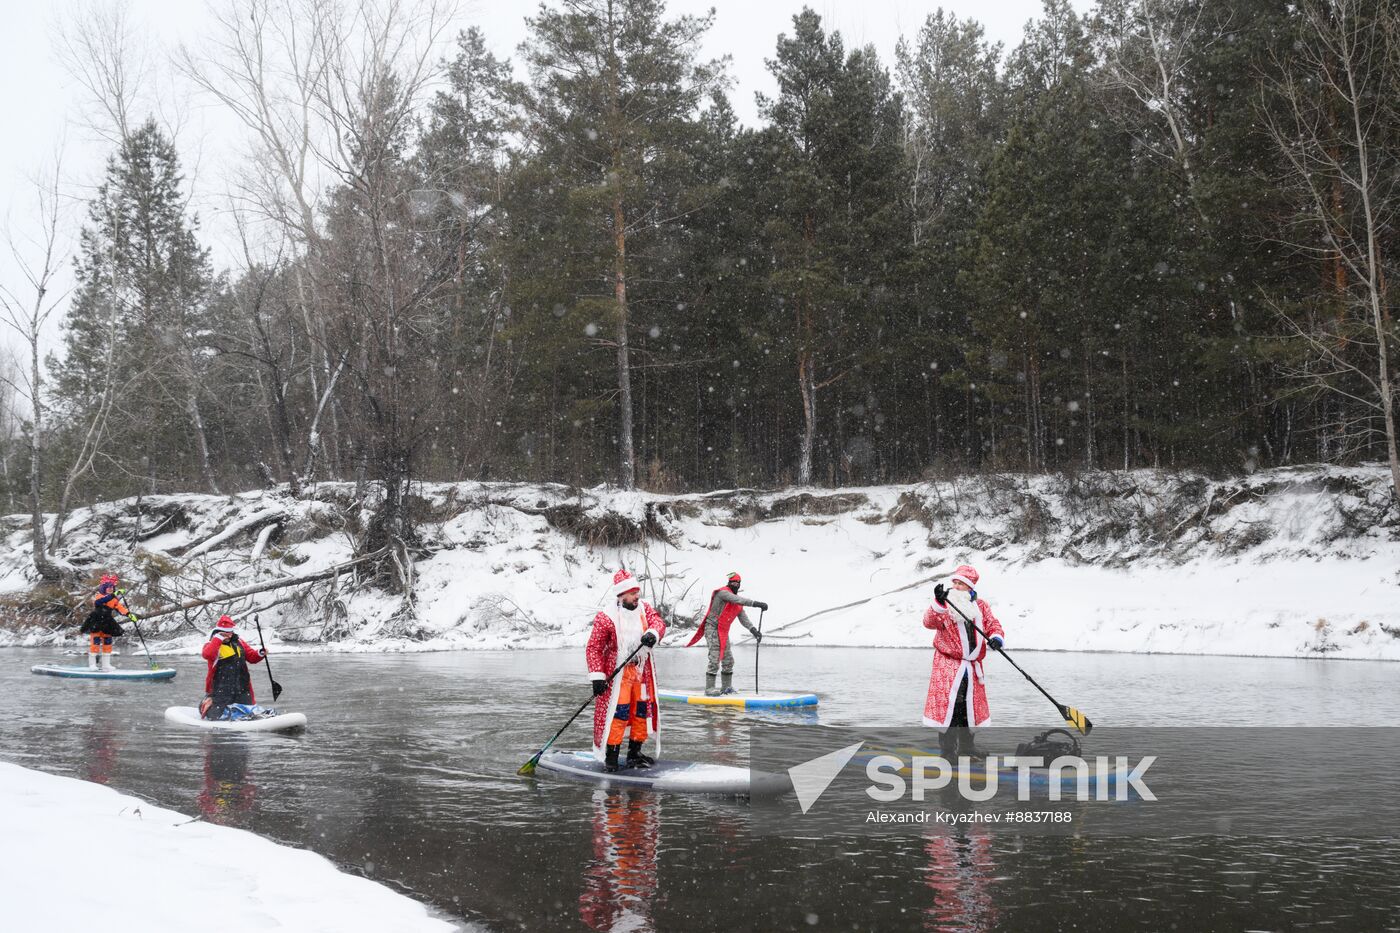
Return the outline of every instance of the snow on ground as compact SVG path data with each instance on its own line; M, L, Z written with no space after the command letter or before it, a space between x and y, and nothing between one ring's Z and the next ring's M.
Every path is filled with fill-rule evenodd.
M198 821L96 784L0 762L0 840L0 878L4 878L5 927L12 930L105 931L191 930L213 928L245 931L284 930L335 933L394 931L432 933L458 928L431 916L425 906L378 883L341 872L318 854L273 843L249 832Z
M490 483L424 484L418 491L425 553L418 562L414 604L357 583L350 575L156 621L163 650L194 650L220 611L260 616L278 650L420 650L581 645L593 614L608 603L610 574L623 563L645 579L644 594L675 624L692 628L711 593L732 569L744 574L746 594L771 604L763 624L770 644L926 647L920 616L932 598L932 581L909 587L970 560L984 574L981 590L1008 629L1008 646L1041 649L1400 659L1400 522L1389 507L1387 473L1381 468L1295 467L1224 480L1155 471L1032 477L1002 475L907 485L849 489L737 490L678 496L546 485ZM226 497L184 495L105 503L73 513L61 558L95 576L110 566L133 580L137 606L151 607L200 593L325 568L348 559L369 512L348 484L325 484L300 501L279 490ZM34 583L29 565L27 518L0 519L0 593L18 594ZM81 614L40 625L0 627L0 644L45 644L73 631ZM821 611L868 598L863 604L836 612Z

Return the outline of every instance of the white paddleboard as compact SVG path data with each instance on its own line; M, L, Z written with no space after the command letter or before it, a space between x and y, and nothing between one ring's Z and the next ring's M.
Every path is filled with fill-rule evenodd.
M167 668L147 669L117 669L105 670L95 669L84 666L76 666L52 664L39 664L31 667L31 673L58 677L97 680L146 681L157 681L173 679L178 674L176 670Z
M791 784L786 776L731 766L684 761L660 759L653 766L643 769L624 769L608 774L591 751L565 751L551 750L540 758L536 771L552 772L566 778L615 786L626 786L670 792L748 797L759 796L776 796L790 790Z
M306 728L307 718L303 713L285 713L265 718L233 721L219 720L204 720L196 707L177 707L168 707L165 712L165 720L178 724L218 731L243 732L274 732L297 731Z
M702 691L658 691L657 696L662 702L675 702L701 706L759 709L769 709L816 706L819 701L817 695L809 693L771 693L761 694L737 693L719 696L708 696Z

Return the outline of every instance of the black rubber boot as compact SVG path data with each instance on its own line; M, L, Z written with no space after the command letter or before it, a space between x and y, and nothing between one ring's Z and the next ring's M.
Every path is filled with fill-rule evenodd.
M972 731L966 727L960 726L955 726L950 728L940 736L939 742L941 755L950 761L955 761L960 758L965 757L974 762L983 761L987 757L986 753L975 745Z
M955 729L950 728L939 734L939 748L940 756L951 762L955 762L958 754L957 748L958 744L957 733Z
M959 755L968 757L972 761L978 762L985 761L987 757L987 753L975 745L974 735L971 729L964 728L959 731Z
M705 696L718 696L720 691L715 687L716 680L716 675L712 674L707 674L705 680Z
M721 673L721 684L720 695L732 695L736 693L732 687L733 673Z
M619 771L619 763L618 759L619 755L620 745L613 745L611 744L606 746L604 768L605 772L612 773Z
M626 762L626 767L643 769L652 766L656 760L642 753L643 741L635 740L630 740Z

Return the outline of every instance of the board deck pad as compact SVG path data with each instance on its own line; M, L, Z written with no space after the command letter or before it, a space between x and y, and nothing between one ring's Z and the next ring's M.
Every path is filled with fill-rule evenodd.
M283 713L265 718L230 721L226 720L204 720L196 707L170 707L165 710L165 719L173 723L216 731L243 732L279 732L300 731L307 726L307 717L302 713Z
M708 696L702 691L657 691L657 697L664 702L673 702L701 706L760 709L770 709L817 706L819 700L816 694L809 693L784 693L780 692L759 694L740 693L718 696Z
M145 669L123 669L101 670L80 666L52 664L39 664L31 667L31 673L65 678L99 680L142 681L160 681L173 679L178 674L176 670L167 668Z
M551 772L570 779L602 783L613 786L628 786L669 792L734 796L776 796L787 791L791 786L788 777L733 766L665 759L660 759L651 767L644 769L623 769L609 774L591 751L565 751L553 750L542 756L538 764L538 770Z

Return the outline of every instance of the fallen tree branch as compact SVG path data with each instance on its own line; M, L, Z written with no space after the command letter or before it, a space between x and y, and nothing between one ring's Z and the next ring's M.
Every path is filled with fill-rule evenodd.
M870 602L875 599L890 595L923 585L946 576L946 572L940 572L933 575L913 582L892 590L846 604L821 610L780 626L774 628L764 635L765 639L771 634L791 627L822 615L855 607Z
M378 551L313 573L290 577L285 577L226 591L219 591L186 600L176 605L159 608L140 617L143 619L151 619L220 601L226 601L280 588L313 582L335 576L354 566L379 557L382 552Z
M271 521L279 521L285 517L285 510L280 507L263 510L232 525L195 545L181 555L185 560L186 565L195 557L205 553L220 544L249 529Z

